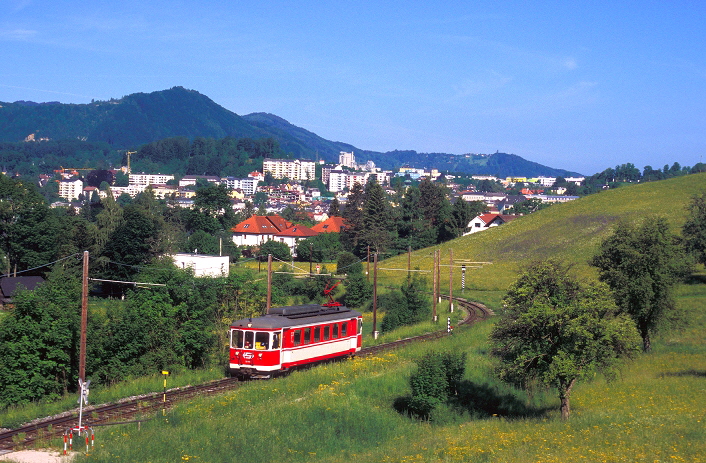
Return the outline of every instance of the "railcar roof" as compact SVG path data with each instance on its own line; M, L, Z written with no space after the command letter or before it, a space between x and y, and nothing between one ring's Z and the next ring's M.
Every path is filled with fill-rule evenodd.
M327 307L315 304L281 307L271 309L270 313L264 316L243 319L233 322L231 328L248 328L271 329L284 328L338 321L359 317L361 313L343 306L333 307Z

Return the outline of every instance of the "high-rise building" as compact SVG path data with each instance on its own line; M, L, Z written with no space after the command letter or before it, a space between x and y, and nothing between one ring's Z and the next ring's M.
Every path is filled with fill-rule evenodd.
M339 155L339 164L343 166L352 168L356 168L356 163L355 159L354 152L349 152L341 151Z

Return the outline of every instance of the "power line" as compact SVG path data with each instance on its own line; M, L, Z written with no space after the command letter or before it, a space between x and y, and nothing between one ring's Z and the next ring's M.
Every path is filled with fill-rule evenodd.
M39 269L45 267L52 265L56 263L61 262L68 259L79 256L82 254L80 253L76 253L49 263L44 264L36 267L24 270L17 272L13 272L9 274L6 274L0 275L0 278L9 277L16 274L24 273Z

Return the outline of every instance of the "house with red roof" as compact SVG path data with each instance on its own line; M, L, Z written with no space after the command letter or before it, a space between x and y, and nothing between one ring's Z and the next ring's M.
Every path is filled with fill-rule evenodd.
M283 242L289 246L291 254L295 255L296 246L299 241L319 234L318 232L314 231L310 228L303 225L296 224L276 234L273 239L277 241Z
M463 234L466 235L489 229L489 228L501 225L511 221L520 216L514 215L509 215L486 213L478 216L471 220L468 225L469 231Z
M342 217L332 216L324 221L313 226L312 229L318 233L340 233L345 226L344 220Z
M239 246L258 246L271 239L275 239L275 235L294 225L278 215L264 216L254 215L232 228L233 236L233 242Z

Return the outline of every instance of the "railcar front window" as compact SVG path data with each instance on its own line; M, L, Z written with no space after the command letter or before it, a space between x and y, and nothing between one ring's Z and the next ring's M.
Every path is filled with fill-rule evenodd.
M251 331L248 331L244 332L244 348L247 349L252 349L254 345L254 333Z
M279 333L273 333L272 338L272 349L279 349L280 345L280 338Z
M255 332L255 349L260 350L269 350L269 333L265 332Z

